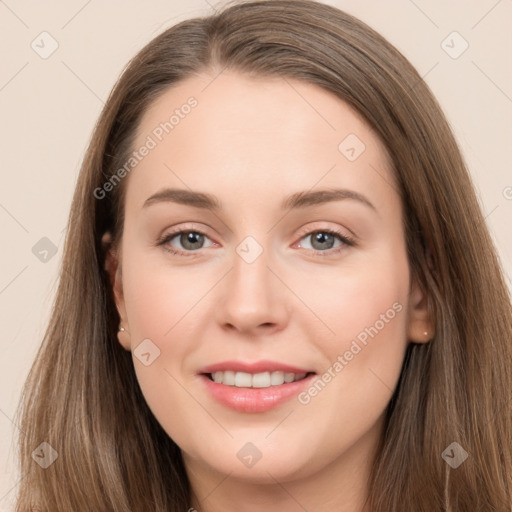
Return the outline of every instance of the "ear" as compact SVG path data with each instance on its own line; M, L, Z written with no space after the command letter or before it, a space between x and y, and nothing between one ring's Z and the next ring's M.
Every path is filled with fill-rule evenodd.
M409 296L408 311L408 317L407 332L408 340L414 343L425 343L431 340L435 336L434 327L434 323L428 307L428 297L417 281L417 279L413 279Z
M105 259L105 269L109 276L109 280L113 293L115 302L120 318L120 327L124 328L124 331L118 331L118 339L120 343L126 350L130 350L130 337L123 292L120 256L117 247L112 246L112 237L110 232L105 232L102 238L102 244L104 249Z

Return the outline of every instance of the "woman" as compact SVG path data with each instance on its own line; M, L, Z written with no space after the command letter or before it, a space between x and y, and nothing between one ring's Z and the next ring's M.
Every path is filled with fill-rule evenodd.
M511 510L511 304L501 270L461 154L438 103L413 67L397 50L365 24L332 7L307 0L274 0L237 3L210 17L184 21L152 40L130 63L113 90L96 126L78 181L69 222L60 283L49 328L26 384L19 413L23 435L20 439L21 480L17 510L215 511L219 510L462 511Z

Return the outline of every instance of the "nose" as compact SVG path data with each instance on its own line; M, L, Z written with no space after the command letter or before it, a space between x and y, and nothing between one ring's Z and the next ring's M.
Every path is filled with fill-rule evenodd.
M216 309L217 322L224 330L234 330L244 334L256 336L267 335L285 328L289 321L289 314L291 307L292 294L284 283L277 270L271 267L272 263L265 250L252 263L235 253L233 260L233 267L225 277L223 285L219 292L219 297Z

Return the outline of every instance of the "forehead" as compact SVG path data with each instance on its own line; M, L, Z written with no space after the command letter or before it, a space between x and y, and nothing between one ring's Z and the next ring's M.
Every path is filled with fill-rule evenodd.
M361 116L335 95L313 84L282 77L250 77L243 74L225 71L219 75L199 75L176 84L163 93L144 114L138 128L133 149L150 147L130 174L127 201L130 195L139 205L147 196L163 186L181 186L206 191L223 189L227 194L250 190L256 193L275 193L284 188L309 189L318 184L325 186L382 186L383 182L392 180L387 152L380 140Z

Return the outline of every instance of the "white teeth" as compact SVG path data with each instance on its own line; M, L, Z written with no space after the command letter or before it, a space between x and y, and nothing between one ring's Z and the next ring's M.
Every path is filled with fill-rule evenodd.
M227 371L223 372L217 372L221 374L221 382L227 385L231 385L231 386L235 385L235 372L231 371Z
M306 375L306 373L301 373L297 374L293 373L285 373L281 371L257 373L258 374L252 374L244 372L222 371L218 371L211 374L214 382L226 385L240 387L266 388L267 387L281 385L285 383L289 383L303 379Z
M274 371L270 376L270 385L280 385L284 383L284 373L281 371Z
M250 387L252 384L252 378L251 374L242 372L236 372L235 375L235 386L238 387Z

